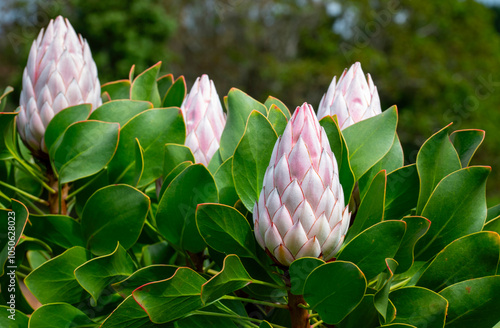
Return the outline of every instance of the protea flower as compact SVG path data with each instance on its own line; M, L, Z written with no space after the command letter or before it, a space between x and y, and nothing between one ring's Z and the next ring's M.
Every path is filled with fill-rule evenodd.
M337 115L340 128L343 129L353 124L381 113L380 97L369 73L365 79L360 62L355 62L348 71L346 68L336 84L336 75L333 79L326 93L321 100L318 111L318 118L320 119L328 115Z
M261 247L268 250L277 261L287 266L296 259L303 257L319 257L328 260L334 257L342 244L350 219L350 212L344 202L343 190L339 180L337 163L324 130L320 125L311 105L305 103L294 112L283 134L276 142L265 176L262 190L253 210L255 236Z
M51 20L45 31L41 30L37 39L33 42L28 58L28 62L23 74L22 89L20 99L20 109L17 121L18 130L22 138L28 146L36 155L44 157L47 151L44 141L45 131L53 116L65 108L84 103L90 103L94 109L101 105L100 90L100 83L98 78L96 65L92 57L87 41L75 32L68 20L58 16L55 20Z
M208 75L204 74L196 80L190 92L185 99L181 107L186 126L186 136L185 145L191 149L194 155L196 162L208 165L214 153L218 150L220 140L226 121L225 115L223 112L222 106L213 81L209 79Z

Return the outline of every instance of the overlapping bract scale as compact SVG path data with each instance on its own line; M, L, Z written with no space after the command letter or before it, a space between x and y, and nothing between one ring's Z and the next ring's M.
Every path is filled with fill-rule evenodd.
M340 248L349 224L350 214L347 206L345 206L343 192L339 180L337 162L332 152L324 129L320 126L312 107L305 103L298 108L288 123L282 136L277 140L271 156L270 163L265 173L262 190L253 210L255 236L261 247L268 250L280 264L288 266L296 259L307 256L312 257L321 257L326 260L333 258Z
M320 119L328 115L332 116L337 115L340 128L344 129L353 124L381 113L381 108L380 101L377 89L372 80L370 74L364 75L360 63L357 62L351 66L349 70L345 69L337 83L335 75L326 93L321 100L318 111L318 118Z
M25 142L34 153L39 155L48 152L43 139L47 127L54 115L67 107L85 103L91 103L93 110L102 104L100 96L101 90L97 72L97 68L86 40L76 33L68 20L58 16L55 20L51 20L46 29L41 29L37 39L33 42L28 58L28 62L23 74L22 89L20 99L20 107L17 124L20 135Z
M225 125L226 119L222 106L213 81L209 79L208 75L204 74L196 80L190 92L185 99L181 107L186 126L186 138L185 145L191 149L194 155L196 162L208 165L215 152L218 150L221 136Z

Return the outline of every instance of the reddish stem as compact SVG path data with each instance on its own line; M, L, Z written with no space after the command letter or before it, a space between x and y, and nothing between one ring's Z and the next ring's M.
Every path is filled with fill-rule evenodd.
M307 310L299 306L299 304L307 305L302 295L294 295L288 290L288 304L291 317L292 328L310 328L309 318L309 314Z
M61 189L61 208L59 208L59 194L58 181L53 172L49 171L48 174L49 181L49 185L52 189L56 191L55 193L49 193L48 200L50 207L50 214L56 214L67 215L67 211L66 198L68 194L69 188L68 184L64 184Z

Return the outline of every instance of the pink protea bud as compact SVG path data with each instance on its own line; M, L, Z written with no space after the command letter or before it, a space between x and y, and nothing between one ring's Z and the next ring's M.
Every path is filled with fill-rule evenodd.
M344 202L343 190L339 180L337 163L324 130L320 125L311 105L306 103L298 107L288 123L283 134L275 144L268 168L265 173L263 187L258 200L254 206L253 212L255 236L261 247L268 250L278 262L288 267L295 259L303 257L317 257L326 260L333 258L340 248L350 221L350 212Z
M84 103L91 103L93 110L102 104L100 96L100 84L97 73L97 69L87 42L81 35L77 35L68 20L58 16L55 20L51 20L46 29L41 29L37 39L33 42L28 58L28 62L23 74L22 87L20 99L20 109L17 121L18 129L21 137L32 151L42 157L46 156L47 150L44 141L45 131L53 116L65 108Z
M191 90L183 102L181 108L184 118L186 126L186 136L185 145L191 149L194 155L196 162L208 165L214 153L218 150L221 136L226 122L226 118L218 95L213 81L209 79L208 75L204 74L196 80Z
M345 69L337 84L335 75L326 93L321 100L318 111L318 118L320 119L329 115L337 115L340 128L344 129L353 124L381 113L380 97L369 73L365 78L360 62L357 62L351 66L349 70Z

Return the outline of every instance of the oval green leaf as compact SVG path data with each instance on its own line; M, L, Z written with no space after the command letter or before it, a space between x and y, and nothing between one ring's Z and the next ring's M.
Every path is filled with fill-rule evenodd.
M241 257L255 257L255 237L248 222L244 216L234 208L229 206L218 204L200 204L197 209L196 214L196 220L199 232L209 246L220 252L227 254L235 254Z
M153 108L153 104L147 101L129 100L112 100L102 105L97 109L93 111L89 117L89 120L95 120L113 123L119 123L121 127L124 125L131 119L136 115L146 110Z
M320 314L321 318L325 323L332 324L337 324L361 303L366 289L367 283L365 277L359 268L351 262L337 261L336 262L328 263L322 265L313 270L306 280L304 288L304 298L310 306Z
M484 231L465 236L454 241L444 248L433 260L424 272L416 284L418 285L438 292L446 287L465 280L487 276L496 274L498 264L500 256L500 237L497 233Z
M358 179L364 174L388 152L392 147L395 136L398 119L397 108L393 106L382 113L371 118L359 122L346 128L342 132L349 150L349 160L356 179Z
M448 126L442 129L429 138L422 146L418 153L416 161L417 168L420 180L420 190L416 214L420 215L433 191L440 181L447 175L460 169L461 167L460 160L457 153L450 140L448 133Z
M113 156L117 147L119 131L119 125L115 123L109 123L97 121L84 121L75 123L68 127L62 138L61 142L57 148L53 159L55 167L59 175L59 179L61 184L73 181L89 176L98 172L108 164Z
M62 136L67 128L72 124L77 122L86 120L91 112L92 108L92 104L82 104L74 106L68 107L62 110L53 117L50 121L46 129L44 137L45 144L48 150L50 151L52 147L60 136Z
M468 327L483 328L487 328L495 326L500 320L500 313L498 310L500 307L500 275L469 280L458 283L443 289L439 294L449 301L449 306L447 316L447 323L446 327L453 328L464 328Z
M180 267L171 278L165 280L147 284L135 290L132 295L139 304L148 314L152 322L157 323L164 323L178 319L204 306L201 299L201 289L206 280L196 272L188 268Z
M166 189L158 205L156 220L159 231L163 234L168 241L174 244L192 252L201 252L205 247L205 243L198 231L195 219L196 208L199 203L218 202L218 197L217 190L214 179L206 167L201 164L195 164L188 167L178 175L174 179Z
M222 270L217 274L213 276L210 280L203 284L201 291L201 297L203 304L211 303L219 299L225 295L231 293L244 287L251 283L252 279L241 262L237 255L228 255L224 260Z
M422 216L432 221L428 232L419 241L416 246L416 259L427 260L436 254L452 241L463 236L476 232L481 231L485 222L486 214L487 210L486 206L485 191L486 181L491 169L492 168L476 166L464 168L451 174L446 177L438 184L422 212Z
M76 303L82 300L87 295L76 279L74 273L75 269L90 259L90 253L84 248L78 246L69 249L64 253L49 260L30 273L25 279L26 285L33 295L43 304L58 302Z
M371 280L386 268L385 258L393 258L398 250L406 230L406 224L402 221L383 221L365 230L350 241L341 251L337 256L338 260L350 261L357 265L365 275L367 280Z
M448 305L448 301L440 295L427 289L420 287L402 287L404 288L397 289L390 293L389 297L396 308L396 317L393 322L413 325L418 328L443 328L446 318L446 314Z
M222 160L224 161L228 158L233 155L235 149L244 132L248 117L253 110L256 110L265 116L267 116L267 108L262 104L245 93L233 87L229 92L227 98L227 118L226 125L221 137L220 144L220 152Z
M111 284L122 280L130 275L134 272L135 267L134 263L123 247L118 244L114 252L104 256L98 257L86 262L75 269L74 274L78 282L93 298L96 303L97 301L104 290Z
M258 198L263 186L264 175L269 163L273 149L277 139L276 133L270 123L263 114L257 111L253 111L250 115L243 135L235 150L233 158L232 171L235 188L241 201L251 213L255 203Z
M100 189L93 194L86 203L82 215L82 230L89 246L92 252L97 255L102 255L110 253L115 249L118 241L126 249L132 247L137 240L140 234L150 207L150 201L149 197L133 187L126 185L111 185Z
M136 138L138 139L144 151L144 171L138 186L141 188L149 184L162 175L163 169L164 145L167 143L184 143L185 135L185 128L182 116L179 108L155 108L143 112L137 115L121 128L120 133L120 141L114 157L108 165L110 181L114 183L123 183L132 184L135 176L135 156Z

